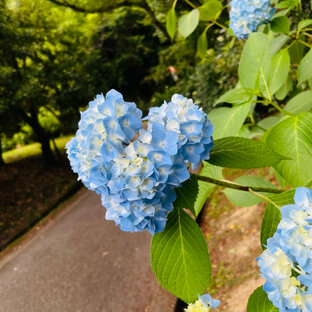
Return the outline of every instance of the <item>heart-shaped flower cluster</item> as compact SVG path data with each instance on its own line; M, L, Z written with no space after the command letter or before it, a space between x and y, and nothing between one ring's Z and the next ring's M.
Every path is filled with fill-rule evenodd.
M235 35L240 39L248 37L249 33L256 31L258 27L262 24L269 22L272 18L275 12L275 8L271 7L270 0L232 0L230 4L231 5L230 18L230 27L233 31Z
M266 280L263 289L268 293L268 297L272 302L280 311L305 312L312 311L312 190L305 188L297 188L294 199L295 204L281 207L282 219L279 224L276 232L272 238L268 239L267 248L257 259L262 275Z
M132 232L146 230L153 234L163 230L167 220L167 215L173 208L173 203L176 198L174 187L180 187L182 183L189 178L188 161L195 167L204 159L209 158L209 152L213 144L212 137L213 127L205 115L192 101L178 95L172 96L172 102L163 104L161 108L152 108L146 119L147 123L145 128L142 127L142 113L134 103L125 102L121 94L113 89L106 94L106 98L102 95L98 95L95 100L89 103L89 108L82 114L77 134L67 145L68 157L74 172L78 173L78 177L86 187L100 194L103 206L107 209L106 219L115 221L122 230Z

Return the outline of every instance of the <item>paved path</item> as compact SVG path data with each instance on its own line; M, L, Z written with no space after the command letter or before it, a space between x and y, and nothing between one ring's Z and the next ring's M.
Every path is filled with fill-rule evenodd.
M27 242L23 242L21 247L0 261L0 312L172 312L174 308L175 298L160 287L151 271L149 263L149 246L151 236L147 233L139 233L131 234L120 231L113 222L105 220L105 209L101 207L99 198L94 192L82 191L80 195L63 211L41 229Z

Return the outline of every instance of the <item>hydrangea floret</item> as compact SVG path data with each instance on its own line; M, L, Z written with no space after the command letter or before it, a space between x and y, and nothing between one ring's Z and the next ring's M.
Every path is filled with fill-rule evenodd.
M236 37L240 39L247 38L250 33L256 31L259 26L268 22L271 20L275 12L275 8L272 7L269 0L232 0L230 4L231 5L230 18L230 27L233 31Z
M294 199L295 204L285 206L281 207L281 212L282 218L273 237L267 240L267 249L257 258L260 268L261 274L266 280L263 289L268 293L268 297L279 311L305 312L312 311L312 254L311 250L312 242L312 190L305 188L297 188Z
M106 219L113 220L120 226L121 230L133 232L147 230L153 234L162 231L166 224L168 214L173 208L173 202L177 198L173 188L178 187L191 176L188 170L188 161L197 160L191 165L197 165L204 156L208 156L213 143L211 137L213 128L206 116L192 101L177 95L172 97L184 99L166 111L169 115L173 115L170 110L180 110L189 114L183 120L178 118L164 119L161 112L154 107L153 120L148 119L146 128L142 127L142 113L134 103L124 101L122 95L115 90L111 90L104 96L99 94L95 100L89 103L89 108L82 115L76 135L67 145L68 157L74 172L78 173L78 179L82 181L86 187L101 195L102 204L106 209ZM186 122L200 131L189 131L184 130ZM185 152L183 147L194 145L194 152ZM182 109L187 102L187 109Z
M201 295L203 296L198 295L198 300L197 300L193 303L189 304L185 312L208 312L212 309L210 308L216 308L219 306L220 302L219 300L215 300L208 294L204 294L206 295Z

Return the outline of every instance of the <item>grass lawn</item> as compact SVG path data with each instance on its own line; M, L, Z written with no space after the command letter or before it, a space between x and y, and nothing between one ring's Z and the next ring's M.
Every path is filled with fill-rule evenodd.
M13 150L7 151L3 153L3 156L5 163L9 163L13 162L33 156L41 154L41 152L40 143L33 143ZM71 136L66 136L55 139L55 142L57 147L60 151L64 150L66 143L71 139L73 135L69 135ZM52 150L54 150L53 144L51 143L50 142Z

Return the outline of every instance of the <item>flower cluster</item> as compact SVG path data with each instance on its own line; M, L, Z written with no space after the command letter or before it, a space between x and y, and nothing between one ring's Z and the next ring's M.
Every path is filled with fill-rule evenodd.
M213 300L209 294L206 294L202 296L198 296L198 300L197 300L193 303L189 304L185 312L209 312L211 308L215 308L219 306L220 302L219 300Z
M89 107L82 115L76 136L67 145L67 153L74 172L78 173L78 178L90 189L101 195L102 204L106 209L106 219L114 221L122 230L131 232L147 230L151 233L160 232L164 229L168 214L173 208L173 203L176 198L174 187L180 187L182 183L189 178L188 161L194 166L199 164L201 159L208 158L213 142L211 137L213 128L206 116L192 101L177 95L172 96L173 102L165 111L169 118L162 116L163 106L158 113L157 108L153 108L147 119L146 128L142 127L142 113L134 103L125 102L121 94L113 89L106 94L106 98L102 95L96 97L94 101L90 102ZM178 115L183 113L187 113L185 118ZM193 152L189 149L192 144Z
M294 199L295 204L285 206L281 208L282 219L279 224L276 232L272 238L268 239L267 248L257 259L262 275L266 280L263 288L268 294L269 298L279 311L306 312L312 311L312 190L305 188L297 188Z
M271 20L275 12L275 8L272 8L270 4L270 0L231 0L230 23L230 27L233 31L235 35L240 39L247 38L250 32L254 32L260 25L266 23Z

